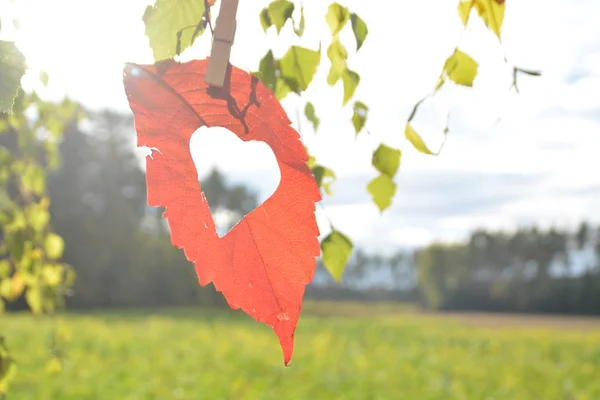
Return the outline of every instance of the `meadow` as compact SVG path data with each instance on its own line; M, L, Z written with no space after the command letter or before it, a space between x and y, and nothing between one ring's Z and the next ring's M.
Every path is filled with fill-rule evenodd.
M0 332L6 336L11 353L18 361L18 374L10 389L7 400L62 400L281 399L375 399L446 400L450 399L505 400L535 399L600 400L600 319L528 317L468 314L428 314L391 304L368 305L360 304L307 303L296 334L296 348L291 367L284 367L277 339L269 328L252 320L241 312L204 309L116 312L72 313L53 321L24 314L0 315ZM51 324L55 324L58 339L66 356L61 369L49 362L49 335Z

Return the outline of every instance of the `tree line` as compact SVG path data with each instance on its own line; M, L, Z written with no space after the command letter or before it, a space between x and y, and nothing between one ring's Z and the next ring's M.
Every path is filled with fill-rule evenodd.
M86 121L69 125L59 146L61 164L49 177L47 183L51 201L52 228L65 239L64 261L73 267L77 274L75 286L67 301L69 308L152 307L160 306L225 305L221 295L211 286L200 287L193 267L180 250L171 245L168 226L162 218L162 210L147 206L143 159L135 150L133 122L130 116L108 111L89 112ZM452 243L433 243L420 249L395 251L390 255L372 254L356 249L345 271L341 285L336 283L319 261L314 281L307 289L307 297L331 299L392 300L418 303L430 309L462 309L506 311L575 313L600 313L600 228L583 222L575 232L556 228L523 227L511 232L476 230L464 241ZM230 184L218 170L213 170L201 183L214 214L219 214L218 229L223 233L232 227L232 222L257 206L257 195L248 187Z

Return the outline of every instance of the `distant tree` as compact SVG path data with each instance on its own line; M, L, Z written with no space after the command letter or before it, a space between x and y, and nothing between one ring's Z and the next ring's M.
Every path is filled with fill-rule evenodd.
M235 223L258 206L257 195L244 185L231 185L227 183L225 177L217 168L213 168L207 176L201 180L201 186L211 208L211 212L215 218L219 230L224 233L231 229Z

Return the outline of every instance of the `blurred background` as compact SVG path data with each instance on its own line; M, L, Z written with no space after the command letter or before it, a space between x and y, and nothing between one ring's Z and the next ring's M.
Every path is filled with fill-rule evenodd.
M136 148L133 122L122 87L123 62L153 62L140 17L149 1L22 1L10 5L21 22L17 40L31 67L23 83L54 100L67 95L88 109L88 118L67 128L60 146L60 166L48 176L52 228L65 239L64 261L74 267L78 277L67 303L68 313L52 319L28 316L24 299L7 306L11 313L0 316L0 326L20 367L7 399L565 399L600 399L600 282L600 183L597 152L600 144L600 26L592 21L600 6L592 0L524 0L507 5L503 49L481 25L464 43L481 65L474 89L441 93L416 119L416 127L433 149L440 145L447 111L451 110L449 138L440 157L428 157L411 150L402 136L403 125L414 103L430 90L441 66L462 32L453 1L393 2L343 1L368 23L370 32L363 51L349 60L363 76L356 95L370 105L368 133L355 137L347 110L341 107L341 90L325 85L326 66L321 67L304 98L286 97L284 106L311 153L339 176L317 211L322 237L329 233L328 220L354 240L355 248L340 284L334 281L319 260L314 280L307 288L305 307L299 323L292 367L283 368L278 343L269 328L255 322L240 311L231 311L212 285L200 288L193 267L171 243L161 210L147 207L143 149ZM265 145L243 144L227 130L198 130L190 144L200 179L222 234L274 192L280 178L273 155ZM322 20L328 3L304 2L307 23L321 24L300 40L284 30L280 36L263 33L257 15L269 2L241 1L232 63L250 72L269 48L285 50L292 41L316 49L329 30ZM394 204L381 215L365 188L374 175L369 158L380 142L404 149ZM511 75L502 62L503 53L520 67L541 70L543 77L520 79L520 95L510 91ZM316 134L299 110L308 99L320 110L321 126ZM206 35L182 55L184 60L208 55L210 38ZM52 77L46 89L36 86L40 70ZM49 363L49 350L61 355Z

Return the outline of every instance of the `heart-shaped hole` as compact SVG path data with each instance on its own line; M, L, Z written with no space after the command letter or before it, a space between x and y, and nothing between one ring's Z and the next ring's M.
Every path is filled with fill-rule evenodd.
M245 216L271 196L275 191L281 179L280 172L274 153L266 143L259 141L244 141L228 129L220 127L202 127L195 131L190 140L190 151L204 192L209 203L210 208L217 231L218 236L222 237Z

